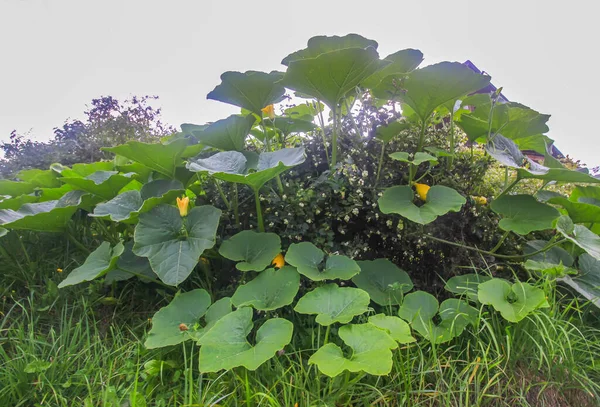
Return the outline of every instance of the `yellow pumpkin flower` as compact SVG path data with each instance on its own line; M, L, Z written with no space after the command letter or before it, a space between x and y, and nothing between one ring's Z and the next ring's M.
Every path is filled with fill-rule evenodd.
M476 204L479 205L486 205L488 202L486 197L480 196L471 196L471 197Z
M271 264L275 266L275 268L277 268L279 269L285 266L285 261L284 257L282 253L279 253L273 260Z
M57 272L60 273L64 272L63 271L63 269L61 268L57 268Z
M430 186L423 184L417 183L413 183L414 186L417 194L421 200L426 201L426 199Z
M179 209L180 214L181 218L187 216L188 212L189 201L189 197L186 196L181 198L177 197L177 205Z
M275 118L275 114L274 105L272 104L261 109L261 110L263 113L264 114L272 120Z

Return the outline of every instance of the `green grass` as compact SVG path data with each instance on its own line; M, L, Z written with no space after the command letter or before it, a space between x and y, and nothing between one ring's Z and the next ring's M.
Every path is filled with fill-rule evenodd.
M379 377L347 372L333 379L320 374L314 365L308 365L308 358L323 343L324 330L315 325L312 318L296 314L292 318L296 328L292 343L285 351L251 373L241 368L219 374L201 375L198 371L198 348L191 343L161 350L146 350L141 343L149 326L148 318L167 301L158 288L134 282L106 288L100 283L58 291L53 288L59 279L56 269L61 263L81 261L85 254L71 253L71 257L47 251L49 257L43 263L40 251L29 260L36 264L31 272L13 273L19 266L6 261L0 265L1 308L0 321L0 398L2 406L136 406L267 406L271 407L318 406L595 406L600 395L600 331L595 310L557 292L548 294L559 297L552 308L536 312L518 324L507 323L496 313L483 308L480 323L449 343L433 346L423 339L394 351L393 369L389 376ZM24 260L16 251L15 259L26 272Z

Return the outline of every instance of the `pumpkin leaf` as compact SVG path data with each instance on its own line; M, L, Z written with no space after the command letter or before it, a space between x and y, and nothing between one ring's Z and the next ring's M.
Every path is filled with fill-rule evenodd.
M224 241L219 249L219 253L226 258L235 261L240 261L236 264L236 268L241 271L261 271L270 265L272 261L281 251L281 241L278 235L271 233L258 233L254 231L247 230L238 233L229 239Z
M162 204L139 216L139 222L135 228L133 252L138 256L147 257L153 270L164 283L175 286L184 281L192 272L204 250L212 248L215 244L216 232L220 217L222 211L209 205L196 207L190 210L187 217L182 218L176 207Z
M316 322L322 325L327 326L336 322L347 323L351 321L356 315L360 315L367 311L370 299L368 293L360 289L348 287L341 288L334 284L329 284L321 286L306 294L300 299L294 309L296 312L304 314L317 314Z
M583 225L575 225L568 216L560 216L555 228L567 239L587 252L595 259L600 260L600 236L591 231Z
M242 116L236 115L232 115L227 118L212 123L200 130L195 130L190 133L203 145L209 146L218 149L228 151L232 150L241 151L245 148L245 140L256 120L253 115Z
M295 244L291 244L285 257L285 261L298 269L298 272L314 281L319 281L337 279L347 280L351 278L356 274L360 272L360 268L355 261L345 256L339 255L329 255L324 263L325 253L309 242L303 242Z
M294 267L285 266L279 269L270 268L261 272L250 282L238 287L230 301L237 307L250 306L258 310L265 311L275 310L287 305L291 304L299 289L300 281L300 276Z
M255 346L249 343L247 337L253 327L252 316L253 312L251 308L243 307L224 316L215 323L212 328L199 339L201 346L199 356L199 368L201 372L216 372L223 369L230 370L241 365L250 370L255 370L262 364L274 356L276 352L284 348L291 340L293 329L293 323L281 318L270 318L257 330Z
M411 334L410 326L403 320L395 316L388 316L384 314L378 314L369 317L367 322L387 332L397 343L405 344L417 341Z
M399 305L402 301L404 294L413 288L413 284L407 273L387 259L378 259L371 261L357 261L360 268L360 273L354 276L352 280L357 287L366 291L369 295L372 301L380 305L386 306L393 305Z
M494 278L479 285L478 294L479 303L490 305L497 311L501 313L502 317L511 322L518 322L523 319L533 311L537 309L549 306L544 291L527 283L517 282L512 285L504 279Z
M176 178L176 168L183 164L182 155L188 144L187 140L180 139L167 144L145 143L137 141L130 141L125 144L109 148L102 148L103 151L108 151L118 155L123 156L146 167L158 172L169 178Z
M451 277L446 283L444 288L448 291L460 296L464 296L472 301L478 301L478 285L491 279L490 277L478 274L466 274L464 275Z
M310 357L309 364L316 364L322 373L330 377L334 377L346 370L353 372L363 371L370 374L380 376L389 374L392 367L392 355L391 350L397 348L397 343L384 331L372 324L354 324L341 326L337 332L343 342L352 349L352 355L347 358L343 355L342 349L331 342L322 347Z
M179 292L169 304L158 311L152 318L152 327L145 342L145 346L150 349L176 345L194 337L190 332L199 321L202 316L206 313L211 303L210 295L204 289L197 289L184 293Z
M58 286L59 288L63 288L67 286L75 285L80 283L93 280L104 275L116 267L117 261L119 257L123 252L124 248L123 244L119 243L112 248L109 242L104 242L88 256L83 264L72 271Z
M503 216L499 223L499 227L506 231L512 231L521 235L525 235L533 231L541 230L552 229L560 214L556 209L549 205L540 202L530 195L521 194L517 195L504 195L492 201L491 208L493 211Z
M385 190L382 197L378 201L380 210L385 214L396 213L416 223L423 224L427 224L433 222L437 217L445 214L451 211L458 212L466 202L465 198L453 189L444 186L436 185L430 188L427 194L427 201L423 206L419 207L414 204L414 193L410 186L405 185L392 187Z

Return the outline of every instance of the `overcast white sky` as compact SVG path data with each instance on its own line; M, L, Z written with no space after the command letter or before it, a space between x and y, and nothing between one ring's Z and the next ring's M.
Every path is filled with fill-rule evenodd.
M600 144L598 104L600 82L597 78L600 34L600 0L547 1L527 0L380 1L328 0L275 1L177 0L0 0L0 140L6 140L13 128L22 133L29 131L38 141L52 137L52 128L60 125L68 118L79 118L90 99L104 95L125 98L131 95L159 95L165 122L175 125L185 122L200 123L217 120L238 110L220 102L206 100L206 94L218 84L220 73L229 70L284 70L279 61L287 54L303 47L311 36L355 32L379 42L379 53L383 56L404 48L419 48L425 55L424 65L446 60L462 62L468 58L490 74L495 85L504 87L504 94L509 98L551 115L549 136L555 139L560 150L589 164L600 165Z

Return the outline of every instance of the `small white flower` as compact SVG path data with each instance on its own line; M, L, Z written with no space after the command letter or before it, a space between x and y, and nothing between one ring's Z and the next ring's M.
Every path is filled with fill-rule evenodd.
M304 207L304 203L300 202L299 205L300 207Z
M380 197L384 194L381 192L379 192L378 195Z
M287 181L285 185L287 186L285 187L290 187L290 185Z
M387 226L390 227L392 226L393 222L391 220L387 220L386 223Z
M358 215L359 211L358 208L354 208L352 211L352 212L354 215Z
M288 219L284 219L284 221L283 221L285 225L288 225L289 224L289 220Z
M347 214L344 218L345 221L348 222L349 222L350 218Z
M316 213L317 215L321 213L321 210L320 209L316 209L315 211L315 215Z
M369 176L369 172L366 170L365 169L362 173L363 178L364 177L368 177Z
M285 200L287 199L287 195L283 194L285 195L282 195L282 199Z
M326 194L324 193L322 193L322 197L325 198L326 196Z
M312 221L311 219L307 219L306 221L309 225L310 223L311 225Z
M269 227L273 227L274 225L273 221L272 223L271 221L269 224Z

